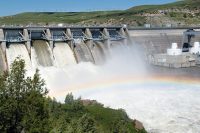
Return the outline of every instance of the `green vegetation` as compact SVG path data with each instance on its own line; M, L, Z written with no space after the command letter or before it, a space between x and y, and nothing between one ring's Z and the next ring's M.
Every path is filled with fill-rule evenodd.
M86 26L90 25L114 25L127 24L130 26L143 26L146 22L156 26L164 25L170 23L175 26L184 25L200 25L200 0L184 0L182 1L178 1L173 3L160 5L151 5L137 6L126 10L120 11L106 11L84 12L31 12L23 13L11 16L0 17L0 25L18 25L37 24L41 25L52 24L63 23L71 25L82 25Z
M25 72L24 68L25 64L23 60L18 60L20 61L15 61L12 66L12 70L10 72L6 72L2 75L0 77L0 132L11 132L15 133L24 130L28 132L47 132L48 128L44 126L48 121L48 115L47 104L45 98L44 98L48 92L46 88L44 88L44 82L40 77L37 70L33 78L27 77L29 78L25 78Z
M146 133L145 129L136 129L134 126L134 122L127 115L123 109L115 110L110 108L106 108L101 104L100 104L95 101L75 99L72 94L68 94L65 99L64 103L57 102L55 98L51 99L50 97L47 97L48 92L45 87L45 83L43 79L41 79L38 71L38 69L33 77L26 77L26 72L24 68L25 62L19 58L12 63L11 71L5 73L0 75L0 133L19 133L23 132L30 133L82 133Z

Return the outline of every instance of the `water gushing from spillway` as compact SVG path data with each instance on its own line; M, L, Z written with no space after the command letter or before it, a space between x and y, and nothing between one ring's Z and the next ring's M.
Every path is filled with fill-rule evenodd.
M31 57L32 55L32 62L37 63L33 65L37 66L42 66L46 67L53 66L54 64L53 59L53 55L50 48L48 43L46 41L40 40L37 40L33 41L32 53Z
M53 49L53 55L54 55L57 67L66 67L68 65L76 64L76 60L72 51L68 44L63 42L58 42L54 44L56 46Z
M77 62L94 62L94 59L91 52L84 42L80 41L80 43L75 43L74 51L75 57L76 55Z
M25 45L23 44L13 44L9 46L10 47L6 49L6 54L8 66L10 69L10 66L17 57L19 57L25 61L26 67L24 67L28 70L31 69L32 66L31 63L30 57Z
M88 61L92 60L92 55L87 46L78 44L75 48L75 57L81 61L77 64L67 62L71 59L71 54L59 53L62 48L56 44L57 48L53 53L56 60L62 68L54 67L52 62L51 53L47 50L49 49L44 41L33 42L32 55L32 64L39 63L39 67L42 77L46 80L47 86L50 90L49 95L56 98L62 102L68 92L72 92L77 97L81 96L82 98L95 99L107 106L114 108L124 108L130 117L142 121L145 127L149 132L158 133L166 133L171 132L175 133L200 132L200 117L199 113L200 107L200 76L200 72L198 68L192 69L176 69L164 70L165 72L161 69L155 69L148 66L146 64L141 58L142 54L140 49L135 46L125 46L121 44L114 43L110 51L110 56L106 59L107 61L102 65L95 65ZM11 49L8 53L10 53L10 57L12 57L11 53L17 53ZM46 66L52 66L50 67L44 67Z
M105 62L105 56L107 55L105 55L102 45L104 45L100 43L102 42L97 42L99 43L96 42L94 43L93 44L93 45L90 49L94 59L95 63L95 64L99 65L97 64L101 64Z

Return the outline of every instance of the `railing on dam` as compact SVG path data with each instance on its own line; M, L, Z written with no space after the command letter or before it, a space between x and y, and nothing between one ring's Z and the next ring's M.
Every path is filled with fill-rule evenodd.
M119 32L120 29L116 29L112 28L113 29L108 29L108 31L110 39L111 40L115 41L124 39L124 38Z
M75 39L84 39L84 36L83 31L84 33L83 29L71 29L72 37Z
M6 40L8 42L14 42L12 43L17 42L23 42L24 40L23 35L23 31L21 30L16 30L12 29L14 30L8 29L10 30L4 30L5 41Z
M102 34L103 30L101 29L90 29L90 30L93 40L104 40L103 36L103 32Z
M65 37L63 33L61 32L54 32L52 35L52 39L55 41L60 41L65 40ZM55 33L56 33L56 34L55 35Z
M69 38L66 34L65 32L67 31L64 29L50 29L51 37L52 40L55 41L64 41L69 40Z
M37 40L44 39L44 32L42 31L31 31L30 30L29 35L32 40Z

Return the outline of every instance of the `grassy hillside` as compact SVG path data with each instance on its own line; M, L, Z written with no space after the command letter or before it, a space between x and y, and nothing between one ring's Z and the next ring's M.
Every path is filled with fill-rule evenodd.
M146 23L149 23L155 26L160 26L164 25L171 24L175 26L192 25L200 25L200 0L183 0L185 1L180 1L173 3L161 5L149 5L137 6L126 10L116 11L106 11L84 12L31 12L23 13L11 16L1 17L0 20L0 25L7 24L7 25L36 24L50 24L65 23L71 25L114 25L127 24L131 26L142 26Z
M82 102L75 99L71 101L64 104L59 103L53 100L49 100L50 106L50 121L52 129L51 132L57 132L62 131L60 132L78 133L79 128L94 129L94 132L90 132L93 133L146 133L145 129L136 129L135 126L134 121L129 118L126 113L126 112L120 109L119 110L115 110L110 108L105 108L104 106L100 104L95 101L90 101L91 103L86 105L82 104ZM69 94L68 97L72 97ZM69 131L72 129L74 131ZM87 131L84 132L87 133Z

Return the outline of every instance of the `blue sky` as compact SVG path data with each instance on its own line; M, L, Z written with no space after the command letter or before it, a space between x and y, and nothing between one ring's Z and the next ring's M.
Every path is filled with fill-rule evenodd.
M0 16L12 15L15 14L23 12L29 12L34 11L41 12L56 11L63 12L68 11L66 12L73 11L84 11L103 10L109 10L126 9L134 6L146 4L159 4L173 2L177 0L0 0Z

